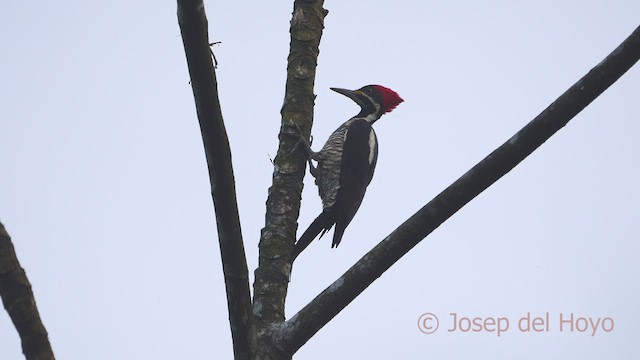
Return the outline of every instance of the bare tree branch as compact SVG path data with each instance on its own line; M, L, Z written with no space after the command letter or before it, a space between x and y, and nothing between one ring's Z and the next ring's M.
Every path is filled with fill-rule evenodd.
M259 248L259 265L255 272L254 293L254 312L256 320L257 335L262 358L277 358L283 354L270 354L266 352L278 350L260 344L262 340L270 340L266 335L271 324L280 324L286 319L284 310L290 272L289 255L295 239L301 199L302 183L306 168L306 162L300 151L288 156L296 142L295 138L282 135L295 124L300 127L304 136L309 136L313 118L314 95L313 91L319 47L327 11L322 8L323 0L295 0L290 27L291 40L287 68L287 77L284 101L281 111L282 123L278 153L274 161L273 182L268 194L265 226L262 230Z
M2 223L0 223L0 294L3 304L16 328L21 339L23 353L28 360L51 360L55 359L48 337L47 332L40 318L30 283L24 270L20 265L10 237Z
M281 341L280 348L292 355L317 332L399 259L429 234L471 200L507 173L564 126L634 65L640 57L640 26L604 60L563 94L539 115L522 129L437 196L383 240L345 273L276 331Z
M202 0L178 0L178 20L181 30L200 127L203 140L215 210L217 227L226 288L228 307L235 359L254 359L256 352L256 342L247 266L236 199L235 184L230 149L218 98L217 81L208 39L208 24Z

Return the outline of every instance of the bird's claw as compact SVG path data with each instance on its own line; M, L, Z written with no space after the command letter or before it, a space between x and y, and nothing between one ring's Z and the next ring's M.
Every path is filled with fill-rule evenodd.
M302 132L302 130L298 124L294 122L288 122L290 123L283 124L282 127L280 135L285 135L293 137L298 137L302 138L303 137Z
M291 156L298 148L303 140L301 137L294 145L290 151L284 156L288 157Z
M285 135L292 136L298 139L292 148L285 156L287 157L291 156L301 145L303 147L304 153L309 165L310 172L315 179L318 175L319 174L316 166L314 166L312 160L317 160L317 154L310 147L313 141L313 137L311 134L309 141L302 136L302 132L300 128L295 122L291 124L295 125L296 133L287 132L283 130L280 134ZM295 127L291 125L288 125L288 127Z
M295 123L293 122L284 126L283 127L283 131L281 131L281 135L285 135L293 137L298 140L292 148L286 155L287 157L293 154L297 150L300 145L303 145L305 151L308 157L308 155L311 149L310 148L313 139L312 135L310 141L308 141L303 137L301 128ZM285 128L291 128L295 129L293 132L287 131L286 132Z

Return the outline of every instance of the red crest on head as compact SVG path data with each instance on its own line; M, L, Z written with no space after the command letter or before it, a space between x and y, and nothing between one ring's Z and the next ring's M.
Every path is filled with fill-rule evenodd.
M400 103L404 101L396 92L390 89L380 85L370 85L375 88L381 96L383 100L382 105L382 114L390 112L396 108Z

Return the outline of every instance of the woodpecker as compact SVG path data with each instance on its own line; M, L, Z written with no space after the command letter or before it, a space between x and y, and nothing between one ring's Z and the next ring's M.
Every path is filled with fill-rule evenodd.
M394 90L378 85L368 85L354 91L338 88L330 89L348 97L361 107L360 112L337 128L330 136L320 152L314 152L305 140L300 140L308 157L310 171L315 180L323 205L323 211L311 224L295 244L291 256L291 263L318 235L322 236L336 224L331 248L339 246L345 231L361 204L367 188L373 176L378 154L378 141L372 126L383 114L391 111L404 100ZM317 167L313 165L312 160L317 161Z

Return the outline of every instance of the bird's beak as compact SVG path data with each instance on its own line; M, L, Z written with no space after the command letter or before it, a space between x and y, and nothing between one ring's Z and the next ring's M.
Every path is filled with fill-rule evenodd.
M354 101L359 104L360 103L357 95L357 91L347 90L349 89L335 88L329 88L332 90L343 95L348 97Z

